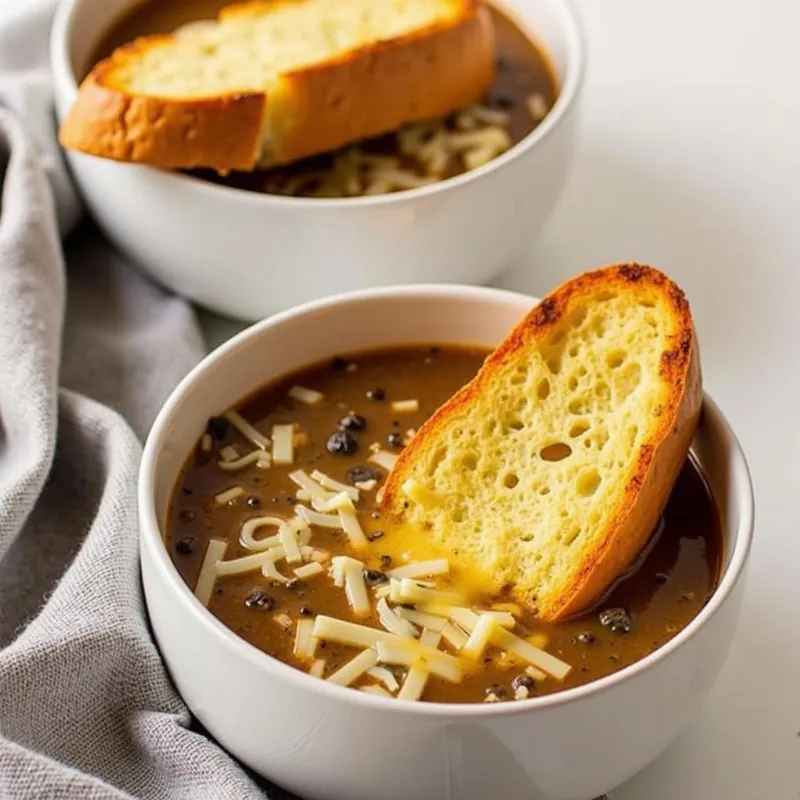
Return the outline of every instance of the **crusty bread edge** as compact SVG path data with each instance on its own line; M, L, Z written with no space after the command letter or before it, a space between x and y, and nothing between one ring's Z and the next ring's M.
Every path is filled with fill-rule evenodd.
M574 278L543 299L521 322L486 360L475 378L456 393L423 424L415 437L400 455L382 490L381 508L394 517L401 517L404 501L401 487L408 469L415 461L418 448L425 446L426 432L434 430L473 399L506 360L533 341L541 341L568 311L573 298L600 288L645 287L659 290L668 298L676 321L676 334L670 348L661 357L661 376L670 389L667 401L660 409L658 425L650 440L641 447L637 465L613 514L602 541L580 563L575 580L561 592L551 604L537 602L536 612L541 621L556 622L591 607L629 566L648 540L668 500L671 490L684 463L699 420L702 404L702 378L698 345L688 302L682 290L664 274L650 267L634 264L623 264L606 267ZM517 600L530 607L532 599L511 589Z
M109 159L176 169L206 167L225 173L234 170L251 171L258 167L286 163L393 130L404 124L445 115L478 99L491 84L494 73L494 34L489 11L476 0L464 0L464 15L397 38L371 44L351 53L281 76L270 93L245 93L185 99L135 95L114 86L114 70L136 50L169 40L170 36L148 35L124 46L94 67L80 87L78 97L60 126L59 141L66 148ZM435 64L450 65L449 69L435 69ZM424 82L426 89L421 93L415 88Z

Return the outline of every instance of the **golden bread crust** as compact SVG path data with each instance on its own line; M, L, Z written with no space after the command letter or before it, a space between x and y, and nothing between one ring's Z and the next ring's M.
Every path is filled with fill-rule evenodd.
M233 170L251 171L260 166L270 166L325 152L359 140L394 130L407 123L441 116L475 101L490 86L494 71L494 37L489 11L475 0L462 0L461 15L393 40L372 43L339 57L282 75L270 92L179 98L129 93L119 72L141 48L165 46L172 36L147 36L121 48L93 69L80 86L78 97L62 124L58 137L63 147L101 157L169 168L211 168L223 173ZM242 3L222 14L249 14L264 4Z
M660 358L660 378L665 388L665 401L653 411L658 419L647 440L641 444L633 471L629 474L602 535L587 548L574 553L577 563L559 586L536 600L536 613L542 621L555 622L592 607L633 562L656 527L687 454L699 420L702 404L702 381L699 351L689 305L681 289L658 270L635 263L608 267L576 277L545 297L517 326L485 362L475 379L460 390L427 420L401 454L384 487L381 499L382 509L395 517L403 517L405 498L401 489L416 462L435 446L437 433L450 419L463 413L491 384L502 369L527 348L543 343L559 321L567 317L578 301L601 290L625 292L656 292L667 299L675 333ZM530 594L508 587L517 600L531 606Z

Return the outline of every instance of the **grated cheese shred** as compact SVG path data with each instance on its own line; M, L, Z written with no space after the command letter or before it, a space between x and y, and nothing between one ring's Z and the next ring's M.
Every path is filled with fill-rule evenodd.
M223 416L239 433L256 447L261 450L268 450L269 446L269 439L261 433L252 425L248 422L236 411L231 409L223 413Z
M208 544L195 588L194 593L197 598L203 605L208 606L213 590L217 575L216 570L217 563L223 558L228 545L226 541L215 539L211 539Z

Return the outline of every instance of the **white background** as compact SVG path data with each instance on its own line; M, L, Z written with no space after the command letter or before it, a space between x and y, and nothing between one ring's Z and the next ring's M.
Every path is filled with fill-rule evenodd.
M501 286L540 295L574 273L610 262L638 261L662 267L681 283L690 298L699 330L706 385L738 431L752 468L757 498L757 534L741 627L726 668L712 696L689 731L658 762L613 795L613 800L787 800L800 797L800 362L800 4L797 0L582 0L590 51L590 66L583 98L582 138L572 177L558 209L527 261L498 281ZM217 323L209 327L214 340L227 329Z
M591 53L583 104L582 139L571 180L555 215L526 262L505 276L498 285L540 295L574 273L609 262L638 261L660 266L681 283L691 299L700 335L706 384L737 429L753 469L757 498L757 536L741 628L727 666L711 698L690 730L656 763L614 795L614 800L787 800L800 797L800 317L797 300L800 293L800 0L581 0ZM206 316L204 320L211 343L232 332L237 327Z

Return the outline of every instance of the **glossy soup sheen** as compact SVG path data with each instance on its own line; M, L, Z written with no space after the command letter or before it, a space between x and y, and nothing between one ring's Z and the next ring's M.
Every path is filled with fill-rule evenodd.
M235 430L214 428L213 454L197 451L191 455L176 487L170 509L166 540L169 552L187 585L194 587L209 538L228 539L227 559L246 555L237 538L243 521L261 515L292 516L297 488L287 477L293 469L318 470L346 484L348 469L369 465L370 445L378 441L384 449L399 452L403 439L478 371L486 351L448 346L400 348L350 356L296 373L258 392L238 409L244 418L268 435L273 424L295 423L308 441L296 451L293 466L251 467L237 473L223 473L217 465L219 449L233 442L242 454L253 449ZM634 663L668 641L695 617L717 585L722 547L720 521L705 482L690 460L679 477L661 525L636 567L595 610L556 626L545 626L523 615L514 633L537 636L548 651L574 667L563 683L550 678L531 686L532 697L587 683ZM257 573L217 580L209 610L233 631L264 652L306 671L310 667L293 656L294 629L285 632L272 618L283 611L295 621L319 613L380 628L377 618L354 619L342 589L335 587L327 573L310 577L293 588L277 587ZM369 569L384 570L388 567L431 557L422 539L395 529L376 511L375 492L362 492L357 512L365 533L385 532L364 551L354 554L340 533L315 527L311 546L363 559ZM526 666L490 648L482 665L458 684L431 677L422 699L440 702L484 702L488 691L500 699L513 698L512 682ZM352 411L366 419L366 430L352 434L359 449L350 455L328 453L325 443L344 417ZM316 657L326 659L326 676L358 654L358 649L320 642ZM609 608L623 608L632 616L633 628L628 634L613 633L601 624L598 613ZM288 389L296 383L322 392L325 398L318 405L306 405L287 398ZM244 487L245 495L222 507L213 499L217 493L235 486ZM247 606L246 599L256 590L264 591L275 604L271 610ZM419 412L393 413L391 400L419 399ZM481 606L504 598L480 597ZM464 577L454 573L451 581L457 586ZM356 687L375 682L369 679L357 682Z
M536 127L544 116L533 118L526 102L532 96L540 96L544 113L554 104L558 92L556 79L547 58L528 37L506 16L490 5L497 41L497 66L495 80L483 103L488 108L508 113L507 131L512 145L518 143ZM124 44L142 35L172 32L185 23L216 17L220 9L231 4L229 0L152 0L134 8L116 22L106 34L96 49L91 64L96 63ZM298 177L328 171L332 166L333 156L325 155L288 166L250 173L237 173L221 176L211 171L199 170L194 173L199 177L233 187L264 193L314 195L311 189L286 190ZM365 153L399 157L404 167L419 173L418 165L400 153L396 139L391 134L361 145ZM447 179L466 170L460 157L453 157L440 176ZM455 117L446 123L449 130L455 123Z

